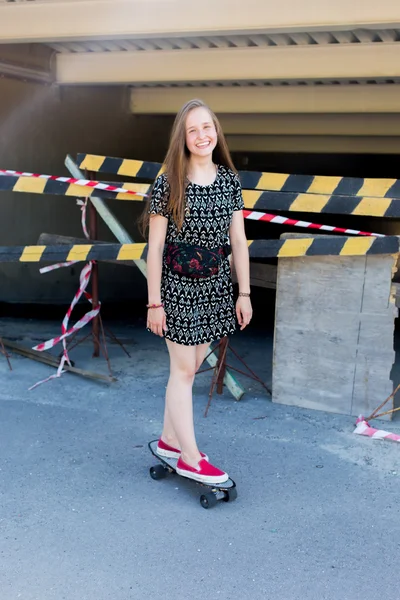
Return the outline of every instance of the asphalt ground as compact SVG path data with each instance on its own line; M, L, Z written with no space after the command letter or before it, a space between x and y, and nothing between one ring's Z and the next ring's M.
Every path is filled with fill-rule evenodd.
M185 600L246 598L253 600L378 600L397 597L400 538L399 494L400 490L400 445L354 435L354 417L272 404L263 387L239 375L247 394L237 403L228 392L214 397L208 417L204 419L211 374L198 375L195 384L195 415L199 447L237 481L238 499L205 511L199 504L200 486L173 475L158 482L149 477L149 467L155 464L146 444L160 434L164 393L168 372L168 356L163 342L147 333L140 324L117 327L116 332L132 354L130 360L117 345L109 347L116 383L107 386L68 374L28 392L28 386L54 372L48 367L13 354L11 373L4 358L0 358L0 600ZM253 330L233 337L232 344L267 383L271 383L272 337L268 332ZM2 321L1 333L29 346L58 332L59 323L17 320ZM72 354L78 366L106 373L105 361L91 358L91 345L84 344ZM400 421L374 423L400 434Z

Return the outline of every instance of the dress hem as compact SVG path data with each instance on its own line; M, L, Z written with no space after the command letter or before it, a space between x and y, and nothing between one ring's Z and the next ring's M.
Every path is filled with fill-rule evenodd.
M211 339L207 338L195 344L193 343L186 343L172 339L167 335L164 335L164 338L174 343L188 347L192 347L204 344L211 343L215 341L219 341L225 337L230 336L236 333L237 329L235 327L235 329L228 332L224 335L217 337L211 337Z

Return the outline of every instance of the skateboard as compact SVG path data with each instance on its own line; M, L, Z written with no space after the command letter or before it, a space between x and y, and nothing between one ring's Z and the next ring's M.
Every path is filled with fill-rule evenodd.
M237 495L236 483L230 478L226 482L219 484L209 484L197 481L181 476L182 477L199 485L209 490L200 496L200 503L203 508L208 509L216 505L221 500L225 502L236 500ZM177 459L159 456L156 451L157 449L158 440L152 440L148 445L151 452L161 463L150 468L150 476L155 480L159 480L165 478L169 473L176 473Z

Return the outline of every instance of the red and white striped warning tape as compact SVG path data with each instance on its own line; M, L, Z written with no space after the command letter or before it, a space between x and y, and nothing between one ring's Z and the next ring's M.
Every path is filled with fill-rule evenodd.
M243 212L246 219L267 222L284 225L290 225L304 228L320 230L339 233L343 233L349 235L355 235L379 237L385 237L385 234L372 233L363 231L319 224L289 218L257 211L244 210Z
M94 262L90 261L81 271L79 288L63 320L61 328L62 335L35 346L33 349L39 351L44 351L53 348L62 340L63 346L63 354L56 373L30 387L30 391L42 384L59 377L64 373L64 366L66 362L71 365L67 349L66 338L78 331L97 316L100 311L101 303L94 309L86 313L72 328L68 329L69 321L73 310L83 294L89 302L92 303L92 297L86 290L87 286L89 282ZM78 199L77 204L81 207L82 215L81 222L85 237L90 238L86 223L86 211L88 199L84 201ZM41 274L53 271L57 269L71 266L80 261L68 261L70 262L59 263L41 268L40 271Z
M34 347L34 350L41 351L45 351L50 349L57 345L61 341L85 325L90 321L86 317L91 313L88 313L69 330L68 327L70 317L74 308L84 293L89 282L93 263L91 260L82 270L80 276L80 285L68 310L63 320L61 328L62 332L62 335L40 344ZM40 272L50 271L67 266L75 263L69 262L71 263L61 263L47 267ZM96 310L90 312L98 312L97 308Z
M120 187L111 185L97 181L91 180L70 178L70 177L55 176L10 170L0 170L0 176L4 175L8 175L22 177L29 177L49 180L58 181L63 183L74 184L80 186L107 191L129 194L146 197L147 195L143 193L137 192Z
M89 199L87 197L84 201L80 199L77 199L77 205L81 207L82 214L81 218L81 222L82 228L85 236L89 241L90 237L86 224L86 218L87 204Z
M28 388L31 390L46 382L59 377L65 372L63 368L66 362L71 365L67 349L66 338L78 331L98 315L100 311L101 303L94 309L88 312L72 327L68 329L70 318L73 310L77 303L83 295L92 303L92 297L86 292L86 288L89 282L92 270L93 261L90 261L82 270L80 276L80 286L63 320L61 328L62 334L46 342L37 345L33 349L39 351L44 351L55 347L61 340L63 344L63 355L56 373ZM52 271L56 269L72 265L77 261L65 263L60 263L41 269L40 272L43 273Z
M388 431L376 429L370 426L369 424L361 414L356 421L356 428L353 433L365 436L380 440L385 439L391 440L396 442L400 442L400 435L388 432Z

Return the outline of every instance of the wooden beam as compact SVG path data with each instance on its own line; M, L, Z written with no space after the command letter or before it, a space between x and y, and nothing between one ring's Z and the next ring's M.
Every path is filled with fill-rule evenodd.
M383 77L387 78L400 77L400 44L375 44L329 44L325 46L316 45L233 48L225 48L186 50L132 52L82 53L60 54L56 56L56 81L61 84L112 84L196 82L212 82L250 80L255 81L288 80L375 78Z
M31 349L12 341L3 338L4 345L13 351L25 357L45 364L53 367L57 369L59 365L59 360L48 352L39 352ZM71 366L66 363L63 368L66 371L97 381L108 383L117 382L116 378L112 376L107 376L90 371L85 370Z
M217 114L285 114L368 113L400 113L400 85L379 85L360 85L286 86L218 87L160 88L134 88L131 93L131 111L136 114L175 114L186 101L198 97L210 105Z
M192 3L185 0L81 0L77 2L59 0L51 2L0 3L0 39L4 42L25 42L108 39L189 35L210 35L294 31L323 30L379 27L381 29L390 26L394 28L400 24L400 7L394 0L365 0L361 3L344 0L327 1L311 0L302 3L297 0L287 0L281 3L270 0L248 0L244 3L230 0L202 0L201 8L194 19Z

